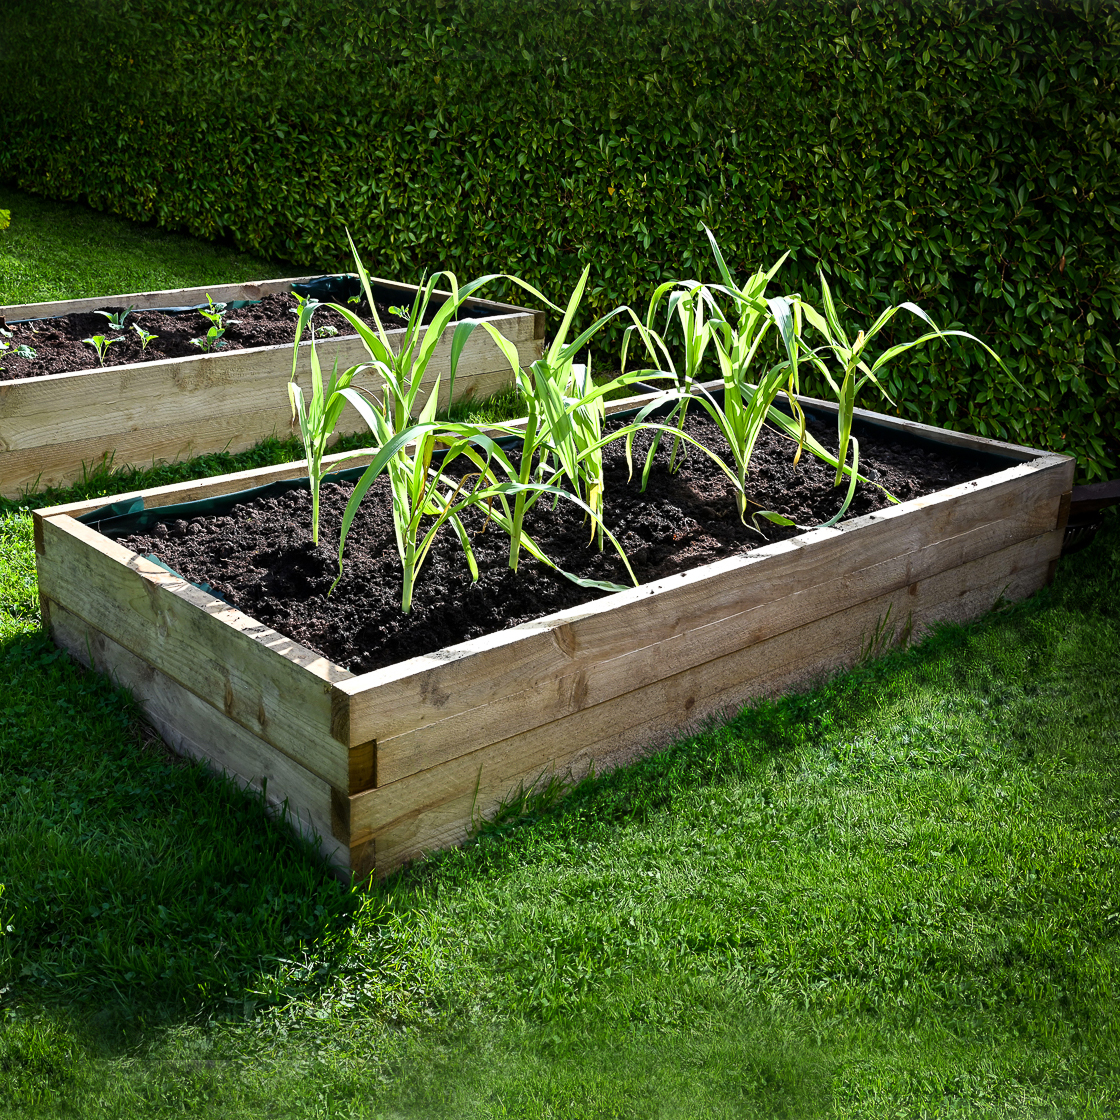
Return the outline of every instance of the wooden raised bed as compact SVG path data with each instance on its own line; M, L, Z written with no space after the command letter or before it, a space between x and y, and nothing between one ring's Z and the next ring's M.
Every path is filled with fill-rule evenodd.
M23 491L80 479L83 467L112 454L114 465L150 466L154 462L221 450L240 451L271 435L287 436L293 431L286 383L291 373L291 343L144 362L0 382L0 494L11 497ZM140 309L205 303L208 294L216 301L257 300L313 278L299 277L250 283L109 296L52 303L0 306L0 315L11 321L51 317L115 306ZM455 401L484 398L512 384L510 365L484 330L476 330L460 356L455 383ZM511 305L472 299L466 304L475 317L488 317L516 346L525 365L542 354L545 315ZM357 335L351 335L317 340L320 359L328 373L337 357L341 369L369 359ZM426 372L428 385L442 372L441 401L446 406L451 332L447 331ZM336 430L340 435L365 429L357 412L347 405ZM296 379L309 391L309 342L304 342ZM372 284L400 291L403 301L411 303L416 287L378 279ZM369 375L354 383L378 389L379 379ZM404 330L388 331L391 341L404 337Z
M1001 456L1005 465L982 479L699 568L375 672L353 675L74 520L98 508L98 501L35 512L35 539L42 612L56 643L131 689L168 742L179 751L206 758L281 804L305 832L322 836L324 855L345 874L386 873L422 853L462 841L473 821L545 774L578 777L594 764L597 772L663 745L708 717L856 662L874 641L907 629L917 636L938 620L964 620L1034 592L1050 581L1060 553L1075 464L1069 458L859 411L859 418L946 444ZM227 493L302 473L299 463L143 492L147 508Z

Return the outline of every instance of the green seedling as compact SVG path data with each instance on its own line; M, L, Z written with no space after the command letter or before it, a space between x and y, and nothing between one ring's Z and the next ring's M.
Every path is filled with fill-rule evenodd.
M693 400L706 411L730 447L735 469L736 501L741 520L746 520L746 483L755 446L767 421L796 443L795 467L804 449L836 468L839 478L848 473L851 481L844 504L828 525L835 524L849 508L857 479L858 449L853 467L844 466L844 457L832 456L806 429L805 416L799 402L799 366L810 350L802 337L803 302L797 297L766 297L766 288L788 254L768 271L758 270L740 285L733 276L711 231L706 229L722 283L708 286L695 281L664 283L655 291L641 334L649 351L663 360L676 380L680 403L671 415L682 433L685 410ZM674 365L670 349L655 327L658 302L667 300L669 321L675 311L684 336L684 360L680 369ZM701 384L700 364L710 344L717 357L722 381L722 401L718 399ZM779 338L778 360L763 359L765 340L774 327ZM794 524L789 519L767 510L753 516L762 516L782 525ZM776 398L784 391L792 416L775 407ZM656 447L656 441L648 453L643 474L644 487ZM657 401L637 414L638 422L657 405ZM722 311L720 300L731 305L730 313ZM670 467L676 462L676 443Z
M804 318L824 339L824 344L814 349L805 345L807 358L825 378L837 397L839 446L835 485L839 486L851 432L857 393L870 380L888 401L895 403L877 377L880 370L894 358L928 341L945 339L953 336L965 338L982 346L1017 386L1022 387L995 352L979 338L965 331L939 329L919 307L910 302L887 308L866 332L862 330L851 340L841 325L827 280L819 272L824 316L807 304L803 304ZM932 328L916 339L891 346L869 365L865 359L866 348L901 310L907 310ZM835 376L830 361L836 365Z
M321 484L323 473L322 460L346 401L340 390L348 388L356 374L366 367L354 366L339 374L337 357L328 383L324 388L321 367L314 343L315 331L310 319L319 303L296 295L299 302L291 377L287 388L293 417L298 423L307 459L307 468L312 500L312 542L316 547L319 542L319 508ZM310 400L305 403L303 391L296 381L300 341L305 328L309 329L311 340L310 356L312 389Z
M36 359L37 353L33 348L27 345L23 344L15 346L5 342L0 342L0 353L11 351L11 356L19 357L29 361ZM11 332L3 331L1 333L11 338Z
M398 318L404 320L407 324L411 313L409 308L402 306L389 306L387 309L390 314Z
M159 336L149 332L144 328L138 324L134 324L132 329L137 335L140 341L142 354L145 353L147 348L153 340L159 337Z
M375 437L378 453L353 490L342 519L339 546L339 580L342 576L345 540L361 502L375 479L384 472L389 482L396 543L402 567L402 611L409 612L416 580L439 528L449 523L459 539L473 580L478 578L478 567L462 516L470 507L485 507L487 519L509 534L513 530L508 501L524 492L543 492L545 485L525 482L495 442L475 425L437 423L434 418L440 398L440 379L438 374L421 407L420 395L424 374L445 329L472 293L496 276L484 276L460 287L453 273L438 273L417 289L399 350L394 348L376 310L368 277L351 239L356 268L377 329L372 329L353 312L337 304L328 305L349 321L363 342L371 361L363 366L380 376L382 383L380 395L350 386L335 390L357 409ZM448 405L453 401L455 374L459 357L477 322L458 322L451 336ZM440 278L451 294L438 306L426 333L419 330ZM468 471L460 478L448 477L446 469L459 458L467 458ZM554 487L548 492L579 504L593 520L596 515L576 496ZM527 535L523 546L542 562L556 568ZM330 387L323 393L324 409L332 406ZM598 582L589 585L617 590L617 585ZM442 450L443 469L432 467Z
M197 309L202 316L210 322L211 326L205 335L190 339L190 344L197 346L205 352L210 352L220 348L226 344L223 339L227 325L239 323L237 319L226 319L225 314L227 307L227 303L215 303L207 293L208 307L204 308L201 304Z
M107 320L107 328L113 330L122 331L126 329L126 319L133 312L133 307L129 307L128 309L120 312L112 312L101 310L94 313L104 316Z
M96 335L81 341L94 347L98 357L100 366L104 366L104 361L109 347L114 344L123 341L122 337L114 337L110 338L102 335Z

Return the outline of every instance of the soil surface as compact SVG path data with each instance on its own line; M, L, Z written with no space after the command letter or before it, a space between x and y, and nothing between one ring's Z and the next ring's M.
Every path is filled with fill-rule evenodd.
M95 311L44 319L7 323L9 335L0 336L11 348L0 353L0 380L11 380L100 368L95 347L81 340L99 335L122 340L108 347L103 361L106 367L203 354L203 350L189 341L205 335L212 324L196 311L173 313L138 309L127 316L124 331L111 329L105 316ZM290 293L268 296L258 302L226 312L225 329L218 352L292 343L295 338L297 299ZM405 326L406 320L388 311L409 299L407 294L374 289L373 294L381 320L387 330ZM352 325L336 312L320 306L313 319L318 338L330 337L331 327L341 336L356 334ZM375 325L365 298L354 309L365 322ZM144 351L134 325L155 336ZM16 347L28 347L34 351L34 359L14 354ZM104 310L117 313L128 309L107 303ZM429 307L428 320L436 311L435 301Z
M509 538L479 515L466 517L481 577L473 584L456 535L444 525L417 579L411 613L399 610L402 579L384 475L370 489L347 538L344 577L328 600L326 593L336 575L338 530L352 484L329 484L322 489L319 548L310 542L310 495L306 489L244 502L225 515L167 520L145 535L119 537L120 543L142 555L153 554L190 581L208 583L238 609L355 673L366 672L602 597L603 591L583 589L523 553L517 574L508 569ZM639 580L644 583L798 534L759 518L759 532L740 522L729 481L707 457L693 448L677 473L669 473L667 443L662 443L645 494L639 490L640 471L650 436L635 438L636 479L629 484L622 442L606 448L606 523L619 539ZM767 428L758 443L747 485L752 509L773 509L808 527L830 519L840 507L844 491L833 487L834 471L806 452L794 471L792 442ZM927 450L878 434L860 438L860 469L902 501L991 473L991 462L949 449ZM608 543L601 554L588 545L589 529L578 506L561 500L555 512L542 500L526 517L526 529L554 563L582 577L629 584L624 567ZM730 461L728 448L706 414L689 418L689 431L717 454ZM890 504L878 486L860 483L846 518L862 515ZM821 427L814 432L825 446L835 447L835 429Z

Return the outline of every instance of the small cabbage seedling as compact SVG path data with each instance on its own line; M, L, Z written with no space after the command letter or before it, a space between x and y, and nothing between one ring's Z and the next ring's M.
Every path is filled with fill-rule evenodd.
M138 324L134 324L132 328L137 335L140 341L142 354L145 352L149 344L159 336L149 332Z
M11 350L11 356L19 357L27 360L35 360L37 353L32 347L25 345L20 345L13 347L8 343L4 342L0 342L0 353ZM11 337L11 332L1 332L8 337Z
M122 331L126 329L126 319L133 312L133 307L129 307L127 310L119 312L112 312L101 310L94 313L104 316L107 320L107 328L113 330Z
M201 304L197 309L202 316L212 324L205 335L190 339L190 344L197 346L205 352L210 352L220 348L225 345L223 338L227 325L239 323L239 320L225 318L227 303L215 303L207 293L208 309L204 309Z
M105 356L109 347L113 344L124 340L120 337L115 337L111 338L101 335L96 335L82 340L84 343L89 344L94 348L98 356L99 364L103 367Z

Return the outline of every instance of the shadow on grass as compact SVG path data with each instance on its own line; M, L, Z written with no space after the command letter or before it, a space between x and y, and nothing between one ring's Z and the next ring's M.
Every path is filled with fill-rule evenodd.
M62 1004L103 1026L175 1020L200 1014L244 1016L246 999L258 1004L287 997L270 982L282 960L299 959L316 945L324 974L359 899L326 873L314 850L266 813L261 798L242 792L233 782L174 756L144 722L128 693L72 661L39 631L0 644L0 799L0 865L5 871L0 916L5 927L2 1007Z

